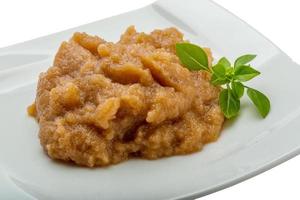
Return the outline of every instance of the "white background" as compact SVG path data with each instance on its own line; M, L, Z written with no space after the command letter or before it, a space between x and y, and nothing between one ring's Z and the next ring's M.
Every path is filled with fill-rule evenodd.
M55 0L27 0L23 1L19 0L2 0L0 8L0 48L17 43L53 33L118 14L150 4L154 0L83 0L79 1L75 0L71 1ZM300 2L296 0L244 0L240 1L232 0L214 0L253 26L277 45L297 62L300 63ZM232 187L205 197L200 198L206 200L220 200L229 199L234 200L273 199L273 200L282 199L292 200L300 199L300 158L299 156L281 165L258 176ZM184 0L188 3L190 0Z

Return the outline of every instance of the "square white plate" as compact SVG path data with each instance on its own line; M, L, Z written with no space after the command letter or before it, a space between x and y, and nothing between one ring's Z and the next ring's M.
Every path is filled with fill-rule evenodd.
M202 196L237 183L262 172L298 154L300 150L300 125L299 121L300 117L300 81L298 77L300 73L300 67L273 44L245 23L222 8L208 0L189 0L188 4L181 0L161 0L147 7L121 15L82 26L69 30L6 48L0 49L0 159L0 196L4 199L119 199L127 200L140 199L186 199ZM268 94L271 100L272 109L268 117L262 121L247 99L241 103L243 111L236 121L227 124L220 139L215 143L207 145L202 152L186 156L178 156L154 161L138 160L133 160L111 167L90 169L67 165L52 161L43 152L38 139L38 124L26 115L26 108L34 99L37 79L39 73L46 70L51 64L55 53L59 45L63 40L67 40L75 31L82 31L103 36L107 40L116 41L124 29L131 24L135 24L138 30L147 32L157 28L175 26L185 33L186 38L201 45L211 47L216 58L223 55L232 59L244 53L253 53L259 55L254 64L263 74L251 84Z

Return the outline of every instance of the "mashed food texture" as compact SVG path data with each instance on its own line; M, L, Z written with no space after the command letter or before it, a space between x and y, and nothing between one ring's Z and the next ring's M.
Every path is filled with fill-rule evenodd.
M156 159L167 156L187 154L198 151L207 143L216 140L219 136L224 119L218 103L219 88L210 84L210 75L204 71L192 72L182 66L175 52L175 44L183 41L183 34L175 28L169 28L162 30L155 30L149 34L136 32L135 27L129 27L117 43L108 42L97 36L92 36L85 33L75 33L69 41L62 43L56 55L52 66L44 73L40 74L35 103L28 108L28 113L36 118L39 124L39 136L41 144L46 152L51 158L67 161L72 161L79 165L91 167L115 164L128 159L136 157L148 159ZM205 49L211 63L212 58L209 49Z

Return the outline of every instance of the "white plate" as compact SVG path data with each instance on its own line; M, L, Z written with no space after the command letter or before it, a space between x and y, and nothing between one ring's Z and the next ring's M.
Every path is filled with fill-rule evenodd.
M144 8L128 13L20 44L5 48L0 50L0 159L0 193L1 199L119 199L127 200L140 199L175 199L199 197L235 184L262 172L298 154L300 149L300 122L300 96L298 92L300 88L300 67L273 44L245 23L209 0L189 0L188 4L181 0L162 0ZM182 30L192 42L211 47L216 57L223 55L232 59L244 53L253 53L259 55L255 62L255 66L262 72L261 76L251 84L268 94L272 103L272 111L266 119L262 120L250 105L247 99L242 104L243 111L237 120L227 125L219 141L206 146L202 152L187 156L178 156L154 161L138 160L132 160L112 167L91 169L77 167L52 161L43 152L39 144L37 123L26 115L26 107L34 100L37 77L39 73L46 70L51 64L54 55L61 41L68 39L74 31L82 31L103 36L107 40L117 40L121 32L130 24L135 24L140 31L149 31L155 28L175 26Z

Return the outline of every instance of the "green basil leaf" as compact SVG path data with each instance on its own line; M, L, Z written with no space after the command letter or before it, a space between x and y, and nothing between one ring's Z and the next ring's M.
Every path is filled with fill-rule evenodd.
M249 97L252 101L256 107L262 117L265 118L268 114L270 110L270 102L268 98L262 93L252 88L248 88L247 91L247 93Z
M223 57L218 61L218 64L220 64L224 66L226 68L230 68L231 67L231 63L230 62L227 58Z
M254 59L255 59L256 55L255 55L247 54L249 55L244 55L236 59L235 63L234 64L235 69L236 67L248 64L250 62Z
M220 64L216 64L216 65L212 67L212 71L213 71L215 75L216 73L216 75L221 77L221 76L225 77L226 75L226 69L224 65Z
M234 93L235 97L239 99L243 96L244 92L244 85L242 83L238 82L232 82L231 84L233 95Z
M223 85L230 82L226 77L219 77L215 75L217 74L213 74L211 78L211 83L216 86L219 85Z
M225 116L225 117L229 119L235 116L239 113L240 107L240 100L235 98L230 89L225 89L221 91L219 98L219 102L221 109Z
M243 65L236 67L234 73L234 79L237 80L244 82L250 80L255 77L259 75L260 73L260 72L256 70L249 66L246 66Z
M226 76L226 69L224 65L218 64L212 67L213 74L211 79L211 83L214 85L222 85L229 82L229 81Z
M200 47L196 45L188 43L177 43L176 46L176 53L180 60L183 65L190 70L208 70L208 60L207 55L204 50Z

